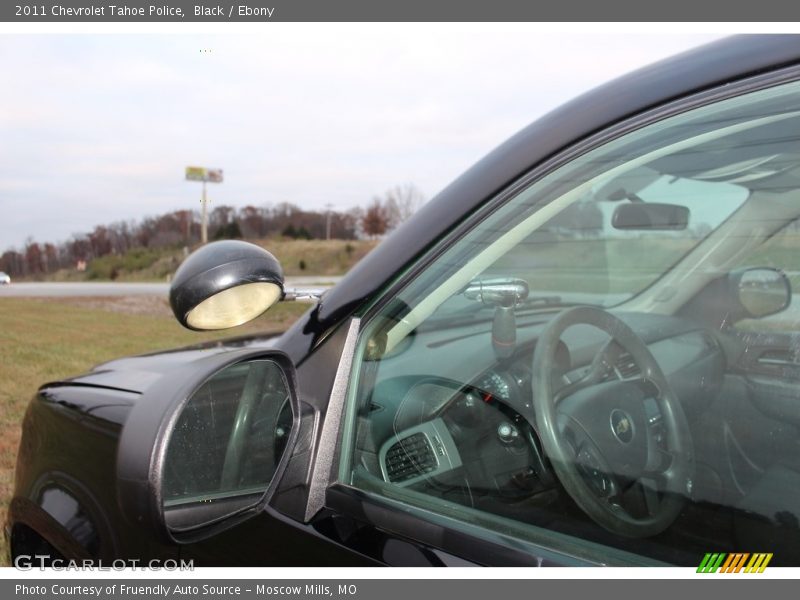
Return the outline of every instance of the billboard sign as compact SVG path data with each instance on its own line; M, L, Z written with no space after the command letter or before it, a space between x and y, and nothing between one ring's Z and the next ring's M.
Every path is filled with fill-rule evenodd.
M223 180L223 169L212 169L203 167L189 166L185 169L185 178L189 181L196 181L216 183L221 183Z

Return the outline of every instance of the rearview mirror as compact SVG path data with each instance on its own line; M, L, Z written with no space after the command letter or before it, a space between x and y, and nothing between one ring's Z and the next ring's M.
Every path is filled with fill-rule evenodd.
M190 363L189 368L165 378L148 390L129 415L120 437L117 461L119 498L125 515L130 515L136 524L150 527L161 537L173 542L189 542L205 538L242 521L257 513L270 497L272 481L277 480L296 436L296 417L298 413L288 358L277 352L255 354L250 350L209 357Z
M689 220L690 212L687 207L678 205L657 203L633 202L618 205L612 216L612 225L615 229L624 230L642 230L646 231L661 230L683 230L687 228Z

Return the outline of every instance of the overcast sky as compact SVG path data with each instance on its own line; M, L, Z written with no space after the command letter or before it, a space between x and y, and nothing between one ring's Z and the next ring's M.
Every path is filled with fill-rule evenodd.
M258 35L0 35L0 251L21 246L30 235L39 242L61 242L98 225L199 206L200 184L184 182L184 166L195 165L224 168L225 183L208 187L212 204L259 205L288 201L307 208L321 208L330 203L340 210L363 204L395 184L413 183L429 198L500 142L554 107L588 89L635 68L719 37L714 35L620 34L608 35L548 34L524 24L366 24L274 24Z

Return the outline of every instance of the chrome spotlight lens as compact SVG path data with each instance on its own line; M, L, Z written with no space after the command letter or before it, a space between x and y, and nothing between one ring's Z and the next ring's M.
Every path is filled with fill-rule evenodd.
M170 289L170 305L177 320L185 327L196 330L212 330L233 327L249 321L263 313L283 297L283 271L277 259L265 249L247 242L229 240L207 244L190 255L177 270Z

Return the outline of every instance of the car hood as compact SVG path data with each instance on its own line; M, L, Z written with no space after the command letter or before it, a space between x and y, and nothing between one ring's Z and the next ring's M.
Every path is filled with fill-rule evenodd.
M272 348L281 335L273 334L224 339L170 350L136 356L122 358L99 364L86 374L57 382L61 385L65 384L82 385L123 390L136 393L142 393L159 379L177 368L207 356L245 348Z

